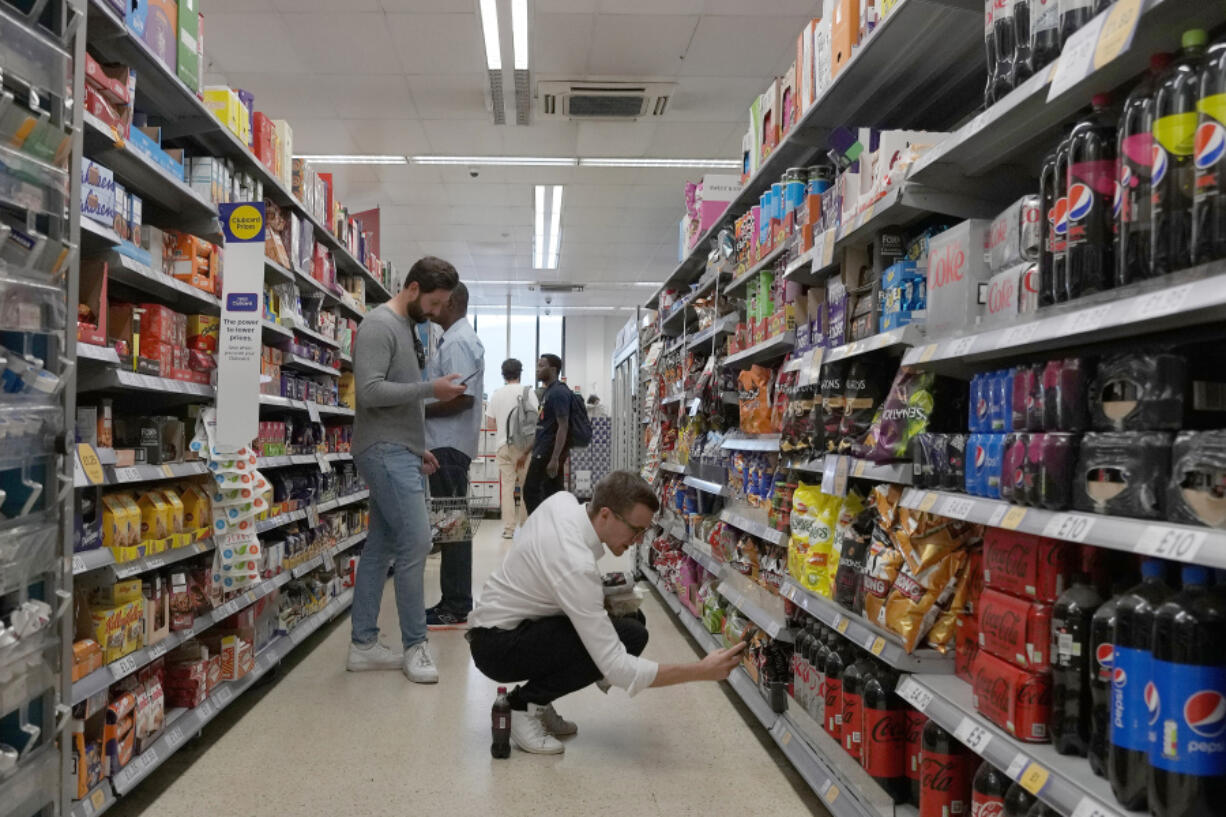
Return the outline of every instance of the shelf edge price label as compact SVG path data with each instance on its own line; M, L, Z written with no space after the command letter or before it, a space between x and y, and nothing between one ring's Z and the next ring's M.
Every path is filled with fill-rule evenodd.
M1048 102L1061 95L1089 75L1093 68L1093 63L1099 35L1105 22L1106 15L1099 15L1068 38L1062 50L1048 90L1047 98Z
M1042 536L1080 543L1083 543L1093 528L1095 520L1086 514L1058 513L1053 515L1043 529Z
M1026 515L1027 511L1024 507L1013 506L1009 508L1002 518L999 522L999 527L1005 528L1011 530L1016 530L1020 525Z
M883 651L886 644L885 638L881 636L878 636L873 639L871 646L867 649L875 656L880 656Z
M1148 525L1136 542L1135 551L1151 556L1178 561L1189 562L1193 559L1207 538L1207 532L1160 525Z
M917 361L921 363L926 363L930 361L934 358L938 348L938 344L933 343L927 345L919 356Z
M1041 764L1031 761L1022 773L1018 781L1027 791L1036 796L1041 792L1049 778L1049 772Z
M101 809L104 805L106 801L106 794L103 788L100 787L93 792L90 797L89 800L94 809Z
M975 501L969 498L955 497L949 497L943 504L939 513L944 516L964 520L968 517L975 507Z
M918 683L909 674L899 685L896 693L919 711L924 712L933 700L933 694Z
M931 510L936 503L939 497L937 493L933 492L929 492L919 502L916 509L925 512Z
M963 717L954 733L957 739L974 752L981 755L991 739L991 735L987 729L970 718Z
M79 555L74 555L72 558L72 570L74 574L85 572L87 567L84 557Z
M1179 311L1193 290L1193 283L1180 286L1162 289L1137 297L1132 312L1135 319L1142 320L1156 318Z
M847 631L849 624L850 619L843 617L836 626L836 629L839 634L843 634Z
M962 357L968 355L974 346L977 339L974 335L960 338L952 342L951 347L951 356L956 357Z
M840 792L838 787L833 780L828 779L822 790L821 794L824 800L829 804L833 804L836 800Z
M1088 796L1083 796L1078 802L1070 817L1117 817L1116 813L1108 810L1092 798Z
M115 476L117 482L131 482L140 480L140 470L134 466L115 468Z
M320 413L316 403L312 401L306 401L305 405L310 422L317 424L321 423Z
M105 475L100 461L96 451L90 443L84 442L77 445L78 461L83 472L90 485L99 485L105 481Z
M1108 12L1097 40L1093 60L1093 70L1099 70L1119 56L1130 47L1141 16L1142 0L1119 0Z
M132 673L137 667L137 659L135 655L129 655L110 665L112 676L116 681Z

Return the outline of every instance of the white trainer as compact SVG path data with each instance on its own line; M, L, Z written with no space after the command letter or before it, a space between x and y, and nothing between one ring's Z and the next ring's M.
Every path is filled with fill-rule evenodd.
M430 684L437 683L439 679L438 671L426 642L421 642L408 649L405 653L403 663L403 669L405 674L410 681L421 684Z
M392 670L400 668L403 656L401 652L378 641L370 645L361 646L351 642L349 649L346 666L347 670L352 672L383 670Z
M576 724L565 719L556 711L552 704L548 704L542 709L541 720L547 732L554 736L569 736L577 734L578 728Z
M564 752L565 748L563 744L548 733L543 720L544 707L529 703L526 712L512 712L510 738L512 743L523 751L536 754L559 754Z

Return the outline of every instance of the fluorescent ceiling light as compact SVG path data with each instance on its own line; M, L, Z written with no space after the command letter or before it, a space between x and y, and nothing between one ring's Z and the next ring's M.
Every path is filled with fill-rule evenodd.
M495 166L576 166L579 162L578 158L569 157L532 157L510 156L452 156L417 155L410 157L413 164L426 165L457 165L470 166L474 165Z
M654 289L663 286L663 282L636 282L632 285L637 287L652 288Z
M366 165L398 165L407 163L407 157L403 155L351 154L296 154L292 158L305 160L317 164L343 164Z
M480 0L480 11L482 23L487 64L489 70L501 70L500 38L496 0Z
M562 185L554 185L553 192L548 262L548 269L556 269L558 265L560 237L560 217L563 189Z
M534 225L533 267L538 269L543 267L543 261L545 234L544 214L545 202L545 185L536 185L534 193L535 218Z
M560 216L562 201L562 185L552 185L551 194L546 185L534 185L534 218L533 265L535 269L557 269L560 249ZM546 197L550 198L548 245L546 245Z
M731 169L741 168L743 163L739 160L702 159L637 158L580 158L579 166L590 167L623 168L708 168Z
M528 21L527 0L511 0L512 27L514 48L514 69L519 70L527 70L529 61L528 42Z

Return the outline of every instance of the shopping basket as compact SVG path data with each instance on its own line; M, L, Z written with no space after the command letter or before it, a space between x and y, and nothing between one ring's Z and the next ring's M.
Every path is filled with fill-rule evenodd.
M482 513L470 491L466 497L435 497L431 496L427 498L432 541L437 544L442 544L472 540L482 517Z

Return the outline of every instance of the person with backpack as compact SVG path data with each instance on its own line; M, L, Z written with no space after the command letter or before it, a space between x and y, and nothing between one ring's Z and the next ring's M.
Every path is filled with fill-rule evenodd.
M524 487L524 499L527 513L531 514L545 499L563 489L564 472L570 449L587 446L591 440L591 427L583 399L559 380L563 363L558 355L547 353L538 358L536 378L545 386L541 399L535 439Z
M524 488L527 460L535 441L539 405L534 389L528 385L520 385L523 365L518 359L510 358L502 362L501 371L505 385L494 392L488 403L486 425L496 429L495 448L501 483L501 514L504 539L512 539L515 529L527 518L522 498L517 516L514 492L516 487Z

